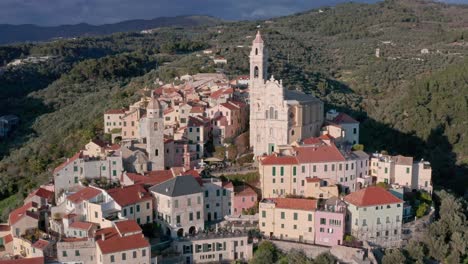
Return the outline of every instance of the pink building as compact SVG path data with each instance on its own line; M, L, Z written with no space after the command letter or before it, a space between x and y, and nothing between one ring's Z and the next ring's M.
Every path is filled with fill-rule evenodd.
M233 211L234 216L235 215L244 213L243 212L243 211L253 207L256 206L258 199L257 193L250 186L246 185L241 185L243 186L236 186L234 189Z
M315 244L327 246L342 245L345 229L345 222L346 204L338 198L334 197L325 201L323 205L318 208L315 213Z

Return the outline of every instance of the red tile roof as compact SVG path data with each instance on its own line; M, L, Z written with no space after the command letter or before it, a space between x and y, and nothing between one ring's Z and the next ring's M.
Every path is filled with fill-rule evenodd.
M240 108L235 105L228 102L227 103L223 103L220 105L232 111L236 110L240 110L238 109Z
M24 258L8 260L0 260L0 264L44 264L44 257L35 257L33 258Z
M85 230L89 230L93 227L94 223L88 222L77 221L72 223L71 223L69 227L71 228Z
M344 200L347 202L357 206L368 206L388 204L399 203L403 203L403 201L399 199L383 188L375 186L373 186L354 192L344 197Z
M315 163L335 161L345 161L345 158L334 144L328 145L323 143L317 146L303 146L295 148L296 152L296 156L299 163Z
M307 138L302 140L303 144L308 145L316 144L320 144L322 142L319 138L315 137L310 137L312 138Z
M114 199L116 203L123 207L145 201L153 199L151 195L142 185L138 184L136 185L124 186L107 190L107 193Z
M66 167L69 164L73 162L77 159L81 157L82 152L81 151L75 154L75 155L68 159L57 167L55 168L53 172L54 174Z
M32 218L37 219L39 218L37 213L36 212L32 212L29 210L34 209L38 210L37 209L37 203L33 202L29 202L18 208L12 211L9 215L9 226L13 225L21 219L22 217L27 216Z
M148 251L150 245L148 241L144 238L143 234L138 234L126 236L121 237L116 229L117 228L107 228L99 230L96 234L97 244L103 254L106 254L123 251L142 248L148 248ZM105 235L105 240L101 240L101 235ZM147 252L148 255L151 252Z
M144 175L133 173L127 173L127 175L134 183L135 184L154 185L159 184L170 179L174 177L174 176L171 170L160 170L156 171L151 171Z
M310 178L312 177L306 177L306 182L321 182L322 180L320 178L316 177Z
M135 220L125 220L124 221L114 222L115 227L121 236L124 236L129 233L141 233L142 230Z
M108 110L104 113L107 114L125 114L125 109L111 109L109 110Z
M292 165L299 164L298 160L296 157L292 156L283 156L269 155L271 156L266 156L261 159L262 166L263 165Z
M191 113L204 113L205 110L204 107L198 106L193 106L190 112Z
M276 208L290 209L303 210L315 210L317 207L317 200L298 198L274 198L273 201L275 202Z
M13 241L13 236L10 234L9 234L5 236L4 239L5 244L7 244Z
M340 124L343 123L359 123L359 122L355 120L355 119L348 115L344 113L339 113L333 120L333 122Z
M87 187L67 197L67 199L73 203L76 203L91 199L91 198L95 197L101 193L101 190L91 187Z
M27 198L32 198L30 197L37 196L46 199L49 201L53 200L54 192L48 190L43 188L38 188L40 189L37 189L31 193L29 194Z
M87 241L88 239L87 237L79 238L71 237L67 237L69 238L62 238L62 242L80 242Z
M217 90L212 93L211 93L210 97L214 99L217 99L223 95L224 89L219 89Z
M49 244L49 242L45 240L41 239L37 240L32 246L34 247L42 250L46 248Z

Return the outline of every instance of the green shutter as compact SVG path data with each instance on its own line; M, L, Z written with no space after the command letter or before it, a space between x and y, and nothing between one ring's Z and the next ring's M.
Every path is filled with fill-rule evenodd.
M273 167L272 170L272 175L275 176L276 176L276 167Z
M293 176L296 176L296 168L294 165L293 170Z
M280 175L283 176L284 174L284 167L280 167Z

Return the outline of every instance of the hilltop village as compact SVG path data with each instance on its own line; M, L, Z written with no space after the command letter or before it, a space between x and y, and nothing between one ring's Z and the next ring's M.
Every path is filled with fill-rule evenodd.
M403 242L403 224L415 220L415 208L404 198L416 194L432 195L431 166L427 161L384 153L366 153L359 143L359 122L347 114L333 110L325 111L324 103L315 97L286 87L283 82L268 74L267 45L258 31L253 41L250 56L250 74L230 80L221 72L179 76L175 82L141 90L141 99L125 109L108 109L103 115L105 137L92 140L73 156L68 158L53 171L53 181L31 192L22 206L11 212L7 223L0 225L0 257L22 263L201 263L248 262L253 256L253 247L262 240L314 247L321 252L331 252L335 257L348 263L375 263L370 248L398 248ZM238 180L244 174L259 175L256 181ZM430 212L428 207L422 215Z

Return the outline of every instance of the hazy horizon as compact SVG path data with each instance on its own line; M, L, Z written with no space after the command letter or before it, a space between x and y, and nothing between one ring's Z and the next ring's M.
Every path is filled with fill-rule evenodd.
M55 0L1 0L0 5L0 24L11 24L15 25L28 24L43 26L69 25L83 23L99 25L137 19L152 19L160 17L169 17L185 15L206 15L228 20L243 20L262 19L287 15L324 6L333 6L340 3L351 2L347 0L259 0L255 1L245 0L232 1L226 0L132 0ZM449 3L468 3L468 0L443 0ZM357 0L353 2L371 3L378 2L378 0Z

